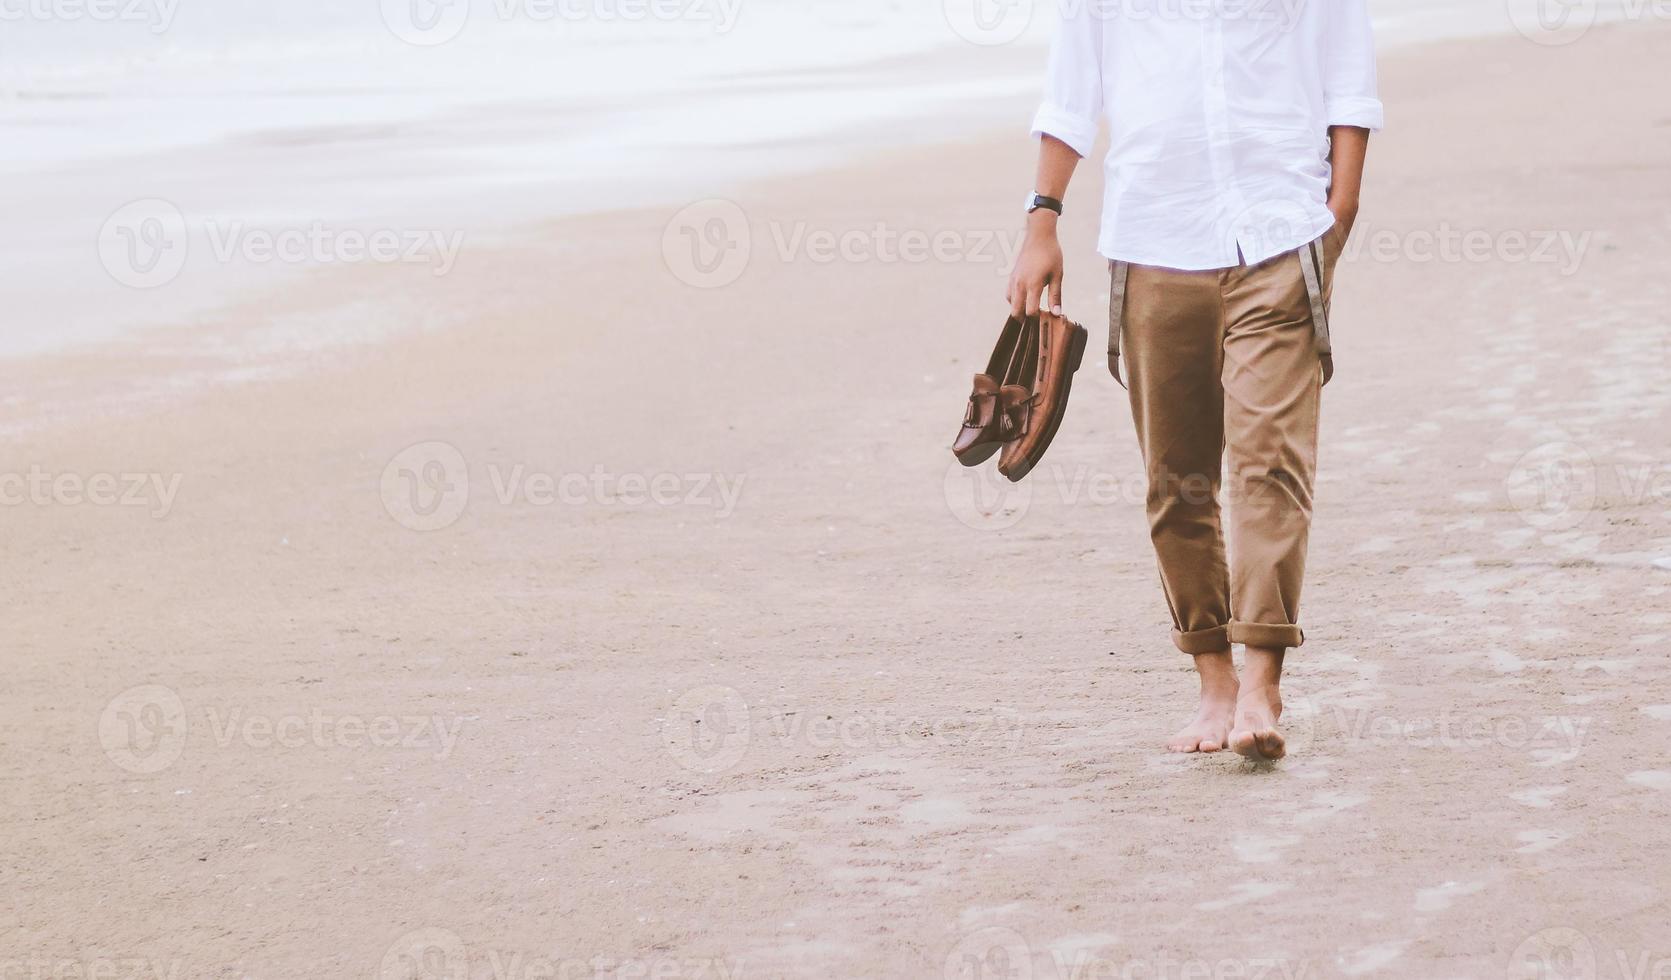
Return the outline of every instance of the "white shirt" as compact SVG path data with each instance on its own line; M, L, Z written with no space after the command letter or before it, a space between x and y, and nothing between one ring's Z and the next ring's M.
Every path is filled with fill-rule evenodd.
M1044 97L1033 124L1034 135L1050 134L1086 157L1094 145L1102 118L1111 126L1099 251L1109 259L1188 270L1224 268L1263 260L1316 239L1334 224L1325 202L1330 179L1327 130L1333 124L1380 130L1384 115L1377 94L1373 41L1364 0L1053 0L1062 16L1051 52Z

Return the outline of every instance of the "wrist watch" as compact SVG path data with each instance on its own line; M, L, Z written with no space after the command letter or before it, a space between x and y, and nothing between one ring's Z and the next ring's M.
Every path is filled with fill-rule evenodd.
M1034 192L1027 198L1026 210L1029 214L1036 210L1043 208L1052 211L1059 216L1063 213L1063 204L1061 200Z

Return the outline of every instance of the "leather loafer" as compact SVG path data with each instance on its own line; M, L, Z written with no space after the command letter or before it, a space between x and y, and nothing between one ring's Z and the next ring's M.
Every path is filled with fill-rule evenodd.
M955 456L964 466L975 466L990 458L1003 444L1019 435L1019 423L1029 392L1027 387L1017 383L1023 355L1023 337L1032 333L1032 326L1012 316L1005 323L991 356L986 372L975 375L962 425L952 447Z
M1029 395L1021 412L1021 433L1005 444L999 462L999 472L1012 481L1019 481L1033 469L1049 447L1064 416L1074 374L1082 360L1088 335L1083 327L1064 318L1041 311L1035 322L1030 320L1024 333L1030 337L1032 349L1024 352L1024 359L1035 359L1036 368L1028 378Z

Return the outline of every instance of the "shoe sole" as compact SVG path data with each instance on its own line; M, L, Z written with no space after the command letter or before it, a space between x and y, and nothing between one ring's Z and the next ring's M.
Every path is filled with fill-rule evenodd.
M976 466L986 461L1002 446L1001 442L994 441L975 445L962 453L953 452L959 463L966 467Z
M1088 338L1088 331L1083 326L1075 328L1069 348L1067 361L1068 369L1063 379L1059 411L1048 421L1046 429L1038 445L1030 455L1022 458L1012 472L1005 474L1010 481L1017 482L1027 476L1049 448L1064 416L1071 391L1073 377L1081 365Z

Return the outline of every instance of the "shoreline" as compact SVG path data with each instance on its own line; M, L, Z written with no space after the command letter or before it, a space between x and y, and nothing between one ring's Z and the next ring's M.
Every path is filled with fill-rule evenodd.
M718 192L739 193L756 181L806 176L845 166L869 154L879 129L921 140L927 106L941 107L925 128L934 139L968 134L967 115L978 105L989 112L995 95L1012 115L1031 110L1029 97L1001 98L1002 93L1034 82L1021 67L1037 60L1022 49L997 52L998 78L970 80L974 65L993 66L993 52L959 49L939 54L934 64L963 72L963 80L937 86L920 58L883 58L860 66L785 73L806 91L829 89L857 104L832 112L845 124L813 135L787 124L734 145L700 145L687 133L667 145L630 114L619 128L645 161L676 153L681 173L668 175L592 157L582 141L546 139L545 129L585 128L601 110L534 104L455 108L416 121L271 130L211 144L115 159L78 161L51 173L21 172L0 191L0 205L12 216L19 233L0 249L0 287L15 301L19 322L50 324L63 338L0 336L0 356L7 359L95 345L136 332L157 333L177 321L203 321L230 315L290 290L366 251L332 241L292 262L254 256L272 251L264 236L315 240L309 229L321 224L335 240L466 238L480 251L525 239L553 221L580 215L672 204ZM770 104L774 96L756 83L718 83L740 106ZM892 84L919 91L913 102L888 102L884 92ZM216 238L243 235L229 260L217 256ZM167 242L160 269L147 268L151 240ZM878 113L867 125L851 115L857 105L874 105ZM287 179L295 167L310 175L305 192ZM598 186L607 186L608 207L597 207Z
M617 169L589 158L579 143L544 140L542 129L583 127L603 109L598 103L577 109L525 102L452 107L420 118L360 121L349 125L282 127L142 155L71 161L52 174L20 170L0 196L19 233L0 247L0 285L13 299L18 322L52 326L53 340L16 331L0 337L0 358L14 359L96 345L136 332L159 336L178 321L214 322L291 291L364 251L361 238L394 237L404 253L419 239L467 237L470 248L487 251L525 239L553 220L598 211L590 191ZM1040 38L1000 46L950 45L923 55L887 56L855 66L821 67L710 79L709 89L770 106L769 80L810 97L832 92L871 107L869 123L849 111L844 127L812 132L785 128L742 143L705 146L692 142L656 148L644 131L632 136L648 155L678 155L681 175L626 171L608 186L609 210L665 206L741 192L758 182L810 177L873 160L882 133L910 150L1024 131L1045 52ZM1478 9L1383 12L1382 20L1436 18L1419 38L1391 29L1382 57L1396 59L1425 46L1511 36L1518 22L1493 4ZM306 237L315 224L340 244L282 263L235 253L231 259L212 258L215 236ZM158 287L153 274L136 290L125 285L122 254L160 233L182 242L179 270ZM299 167L309 175L306 195L287 187L286 173ZM912 92L914 102L889 105L889 90ZM1617 14L1609 9L1588 12L1602 24ZM328 331L301 343L333 343Z
M575 223L606 226L618 221L677 220L679 206L701 207L705 202L743 200L756 191L833 178L886 161L1027 140L1013 137L1024 129L1035 103L1029 95L1001 103L1014 124L1004 127L977 119L942 120L937 139L925 140L919 122L883 123L880 131L898 134L903 145L879 152L877 127L824 139L820 154L799 159L792 144L777 156L780 173L733 176L707 183L708 193L681 194L671 185L651 191L636 203L601 210L566 212L518 222L510 219L482 221L475 207L487 198L457 199L431 209L429 221L401 221L392 215L306 224L278 221L269 227L237 219L195 231L189 258L213 257L228 246L213 237L247 225L256 233L256 241L233 239L233 253L259 246L265 256L307 240L309 230L324 223L337 235L355 237L362 253L376 236L394 229L392 255L402 260L380 264L267 262L264 270L247 263L218 261L209 268L187 266L160 290L130 289L111 283L115 299L142 309L178 285L184 292L169 315L80 343L0 355L0 378L10 378L10 397L0 405L0 429L15 432L52 424L58 410L70 418L169 405L170 396L248 382L293 377L337 357L349 362L410 335L461 329L480 304L474 296L451 308L435 301L472 290L450 288L446 280L458 271L477 278L503 257L561 239L554 230ZM973 229L964 250L982 253L1000 281L1021 229L1017 226ZM1452 46L1513 44L1513 38L1501 36L1427 41L1399 46L1382 60L1385 66ZM100 363L122 364L121 381L96 382L97 394L66 392L61 377L96 373ZM906 60L886 60L846 74L921 77L925 69ZM785 260L784 245L803 250L809 245L793 225L773 227L763 240ZM1101 168L1086 166L1075 189L1081 201L1100 193ZM209 271L233 284L210 292L191 292L188 285ZM769 147L726 147L715 150L713 167L747 153L757 156ZM164 155L146 166L155 175L175 169L176 158ZM977 64L991 53L977 48L958 52L965 64ZM222 147L226 153L259 151L263 143ZM1347 247L1354 254L1371 247L1361 233ZM237 164L226 163L183 178L188 182ZM504 201L488 209L508 216L512 205ZM46 409L32 418L23 407L31 402ZM552 259L560 263L566 250L558 248ZM1647 29L1617 26L1598 31ZM1100 140L1094 158L1106 149Z

